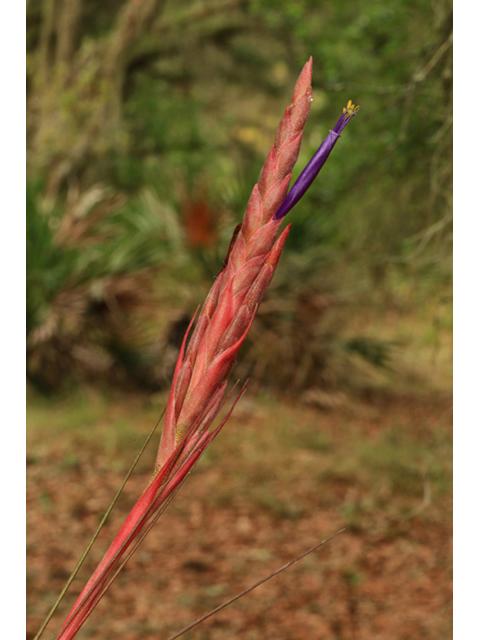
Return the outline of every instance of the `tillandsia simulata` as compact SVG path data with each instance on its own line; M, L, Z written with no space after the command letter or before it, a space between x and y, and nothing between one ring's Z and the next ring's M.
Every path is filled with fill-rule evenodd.
M358 109L351 101L289 192L292 170L299 154L303 131L312 99L312 58L304 66L296 83L291 103L287 108L277 130L276 137L247 205L243 221L235 230L223 268L216 278L192 331L195 318L191 321L180 350L165 413L164 425L154 471L148 485L132 509L102 560L80 594L57 636L57 640L68 640L75 636L120 570L163 511L199 457L221 430L244 389L240 392L226 416L213 431L211 426L225 402L227 378L273 275L289 232L290 224L281 232L282 219L302 197L326 161L341 133Z

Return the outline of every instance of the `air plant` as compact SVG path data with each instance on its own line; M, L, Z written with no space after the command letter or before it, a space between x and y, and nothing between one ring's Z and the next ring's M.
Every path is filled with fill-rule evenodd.
M74 637L119 572L166 507L196 462L224 425L245 388L241 390L226 416L213 431L211 426L225 402L227 378L273 275L289 232L290 224L281 232L283 218L305 193L324 164L343 130L358 110L350 101L334 128L328 135L291 189L288 192L293 167L298 157L303 131L312 99L312 62L311 58L304 67L296 83L291 103L287 108L277 130L276 138L250 197L242 223L236 228L222 269L216 278L191 333L195 318L191 322L181 347L165 412L164 425L154 471L148 485L132 509L99 565L84 587L57 636L57 640L68 640Z

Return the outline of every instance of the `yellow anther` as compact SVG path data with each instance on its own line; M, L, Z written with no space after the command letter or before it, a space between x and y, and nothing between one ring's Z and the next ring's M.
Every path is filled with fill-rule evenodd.
M347 117L351 117L357 113L360 107L359 106L355 106L351 100L349 100L346 108L343 109L343 113L347 115Z

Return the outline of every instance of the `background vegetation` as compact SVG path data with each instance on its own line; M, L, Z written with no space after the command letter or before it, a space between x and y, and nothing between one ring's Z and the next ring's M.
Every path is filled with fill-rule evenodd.
M181 337L194 310L201 303L221 265L234 227L241 217L301 67L313 55L313 101L296 173L304 166L350 98L361 106L313 187L289 217L293 224L282 260L241 353L234 375L250 379L249 389L226 428L82 631L84 638L164 638L341 527L348 529L332 544L191 634L192 638L364 639L439 640L451 638L451 404L452 314L451 296L452 6L448 0L337 0L27 0L27 171L28 575L28 638L32 639L87 543L144 438L164 406ZM142 460L45 638L53 637L81 587L148 480L155 454L153 446Z
M163 390L167 385L185 323L204 296L221 264L232 230L240 218L300 68L311 54L314 59L314 99L298 165L299 172L351 97L362 109L345 134L319 179L291 217L294 222L285 257L243 353L238 375L249 375L256 384L297 392L368 387L379 382L378 371L417 377L419 372L404 366L409 349L429 348L434 362L444 350L444 334L450 330L452 87L451 6L448 1L276 2L265 0L158 1L29 0L27 7L28 166L27 363L29 379L44 392L70 387L73 381Z

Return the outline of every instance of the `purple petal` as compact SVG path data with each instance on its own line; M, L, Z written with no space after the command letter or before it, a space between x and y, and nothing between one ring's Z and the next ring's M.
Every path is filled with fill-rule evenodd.
M333 130L330 130L327 136L288 193L282 204L273 218L275 220L282 219L295 205L300 200L311 185L328 158L341 133L358 109L350 109L350 101L348 106L336 124Z

